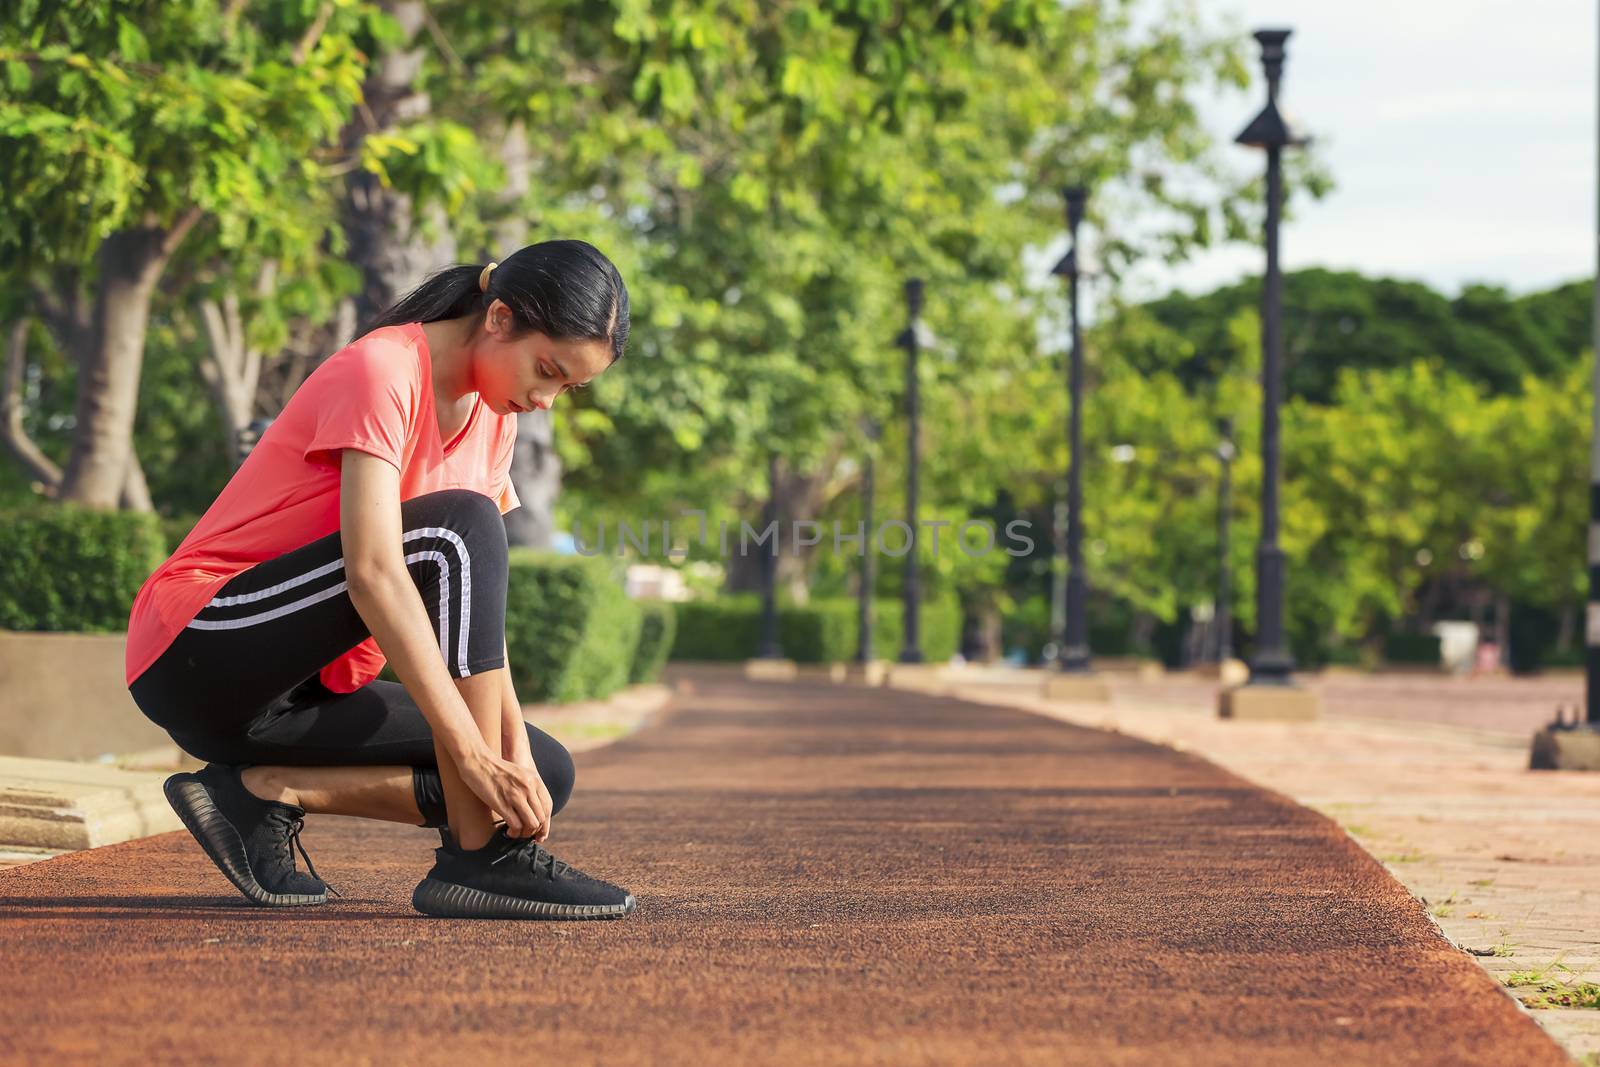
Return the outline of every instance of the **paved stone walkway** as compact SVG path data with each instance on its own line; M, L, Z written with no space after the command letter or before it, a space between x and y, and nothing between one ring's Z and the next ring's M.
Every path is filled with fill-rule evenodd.
M1214 685L1177 677L1156 683L1117 680L1112 705L1070 705L1033 700L1016 687L967 687L957 690L969 697L1022 706L1078 724L1114 730L1195 753L1334 818L1425 903L1440 928L1518 996L1536 1007L1533 1016L1576 1057L1600 1063L1600 986L1600 950L1600 775L1529 772L1528 737L1559 699L1570 699L1570 681L1469 680L1380 678L1338 680L1325 696L1333 710L1319 725L1235 723L1215 718ZM1589 1006L1563 1009L1560 1002L1575 996Z
M579 757L579 791L551 844L565 859L629 885L642 904L626 921L594 924L447 922L416 917L405 902L427 859L426 836L413 829L327 819L305 835L321 871L349 895L320 909L249 909L180 833L0 871L0 1062L446 1063L513 1061L730 1064L947 1063L1130 1064L1562 1064L1566 1058L1471 959L1446 943L1411 896L1330 821L1194 757L1109 732L1084 730L1020 711L898 691L710 680L630 738Z

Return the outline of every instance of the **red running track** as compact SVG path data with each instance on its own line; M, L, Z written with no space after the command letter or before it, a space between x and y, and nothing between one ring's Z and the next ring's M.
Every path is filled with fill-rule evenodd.
M431 857L423 830L315 819L305 837L321 872L348 895L316 909L251 909L180 832L0 872L0 1059L7 1063L282 1063L929 1064L1564 1064L1568 1059L1474 962L1448 944L1406 892L1329 821L1189 755L1004 709L887 690L702 680L662 718L620 743L579 758L578 792L550 842L557 854L638 894L640 910L622 922L561 924L424 920L409 909L409 893Z

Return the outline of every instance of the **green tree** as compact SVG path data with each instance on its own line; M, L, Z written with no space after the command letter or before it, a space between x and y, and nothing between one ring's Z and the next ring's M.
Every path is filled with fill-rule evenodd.
M1420 283L1311 268L1286 274L1284 299L1286 391L1322 404L1333 400L1340 372L1351 367L1400 367L1421 359L1439 358L1447 369L1498 392L1515 391L1526 376L1548 374L1572 365L1587 343L1590 294L1585 286L1575 284L1519 298L1489 286L1468 286L1453 300ZM1228 366L1237 349L1228 339L1228 323L1238 312L1259 306L1259 279L1248 279L1196 297L1177 292L1121 313L1129 321L1121 330L1129 359L1143 370L1176 370L1190 386L1199 386Z
M369 7L355 2L281 5L243 18L241 4L128 0L96 5L60 5L24 0L0 24L0 62L6 82L0 102L0 181L10 201L0 220L0 258L13 291L30 291L33 305L7 308L12 319L38 311L77 366L73 440L57 494L62 498L102 508L149 503L130 447L151 303L174 256L197 229L209 226L222 250L281 245L287 254L314 245L324 235L307 232L302 207L326 177L317 156L330 145L358 101L366 61L353 37L382 25Z

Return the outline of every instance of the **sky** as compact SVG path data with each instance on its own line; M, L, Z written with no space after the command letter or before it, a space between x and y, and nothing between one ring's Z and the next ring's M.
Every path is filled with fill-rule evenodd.
M1285 269L1321 266L1424 281L1452 296L1470 281L1496 284L1520 294L1594 274L1596 257L1597 0L1200 0L1213 26L1235 25L1244 37L1257 28L1292 28L1280 98L1287 111L1318 140L1317 151L1336 188L1321 201L1301 200L1280 241ZM1171 288L1202 292L1262 269L1259 245L1215 248L1176 268L1146 266L1129 281L1129 295L1153 295ZM1200 114L1240 173L1263 166L1263 153L1230 144L1266 100L1257 46L1248 42L1256 79L1249 92L1203 96Z

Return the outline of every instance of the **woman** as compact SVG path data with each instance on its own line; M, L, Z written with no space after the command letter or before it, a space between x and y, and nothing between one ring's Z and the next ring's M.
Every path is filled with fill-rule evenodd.
M328 888L312 870L297 871L293 854L307 812L359 816L441 828L436 864L413 892L413 905L425 914L462 917L617 918L634 908L633 896L555 859L540 846L573 787L572 759L558 742L523 721L506 662L507 547L502 515L519 504L509 477L518 413L549 407L563 391L584 386L623 355L629 331L629 295L616 269L597 249L580 241L550 241L524 248L501 264L451 267L429 278L307 378L191 533L139 591L130 618L126 679L140 709L207 767L168 779L166 795L208 856L249 900L265 906L323 904ZM387 659L401 684L374 680Z

